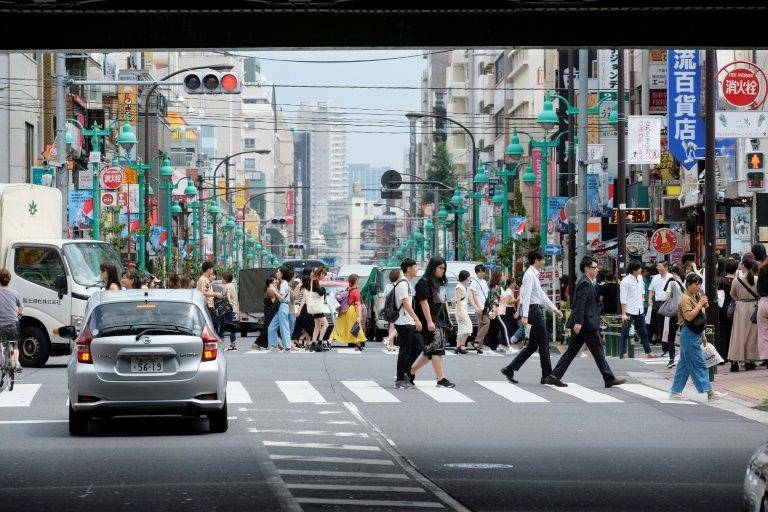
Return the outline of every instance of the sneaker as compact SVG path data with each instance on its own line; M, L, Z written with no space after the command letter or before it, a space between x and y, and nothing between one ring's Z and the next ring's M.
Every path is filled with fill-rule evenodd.
M673 360L671 360L666 366L667 369L670 369L676 366L678 364Z
M237 347L235 346L230 346L225 349L228 351L233 351L237 350Z
M715 390L710 393L708 393L708 402L712 402L717 401L724 397L729 396L725 393L718 391Z
M506 351L506 355L515 355L519 353L520 352L518 349L511 347L509 347Z
M451 382L446 378L444 378L437 381L437 386L439 387L450 388L454 388L455 384Z
M261 346L254 342L251 346L251 349L254 350L258 351L262 349L262 347Z
M394 388L397 389L406 389L409 387L411 387L410 383L404 380L396 380L394 384Z
M672 393L670 393L668 397L668 400L672 400L676 401L685 400L685 399L682 394Z
M646 354L646 358L649 359L653 359L660 358L661 356L657 354L650 352Z

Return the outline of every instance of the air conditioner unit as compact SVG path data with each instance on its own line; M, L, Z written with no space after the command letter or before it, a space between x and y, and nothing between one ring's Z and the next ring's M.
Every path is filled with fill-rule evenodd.
M663 222L667 223L683 221L685 216L680 207L680 202L677 196L663 196L662 201L661 214L662 212Z

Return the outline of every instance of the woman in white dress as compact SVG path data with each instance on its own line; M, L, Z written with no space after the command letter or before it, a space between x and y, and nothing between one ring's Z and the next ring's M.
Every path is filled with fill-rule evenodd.
M457 327L457 336L455 353L460 354L467 354L465 347L467 338L472 334L473 326L468 313L468 295L467 286L470 279L470 275L468 271L462 270L459 274L455 292L455 315Z

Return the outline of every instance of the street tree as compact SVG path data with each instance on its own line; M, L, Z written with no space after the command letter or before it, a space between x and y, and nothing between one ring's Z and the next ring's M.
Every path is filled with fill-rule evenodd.
M428 163L426 178L429 181L438 181L449 186L451 189L440 193L440 201L449 205L453 192L454 187L458 184L455 174L455 166L448 151L445 142L438 142L432 155ZM433 203L433 193L431 189L425 190L422 194L422 201L426 203Z

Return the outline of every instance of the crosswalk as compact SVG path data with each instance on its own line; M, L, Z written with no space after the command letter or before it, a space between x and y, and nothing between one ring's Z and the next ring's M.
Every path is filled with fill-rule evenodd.
M516 404L541 404L569 402L595 404L616 404L642 402L678 404L696 404L692 401L668 401L668 392L638 383L630 383L608 389L591 387L570 381L567 387L543 386L536 384L512 384L504 380L481 380L459 383L458 388L445 388L437 387L434 380L416 380L414 389L394 389L391 383L383 384L372 379L342 380L328 387L328 382L313 383L306 380L275 380L271 396L281 397L291 404L327 404L347 401L368 404L398 404L411 403L421 400L443 404L473 404L501 399L505 402ZM0 393L0 421L3 411L12 408L32 407L37 400L50 403L50 393L58 393L64 406L67 397L58 389L52 391L48 384L18 384L13 391ZM258 394L266 389L248 389L241 381L227 381L227 399L229 404L242 405L260 402Z

